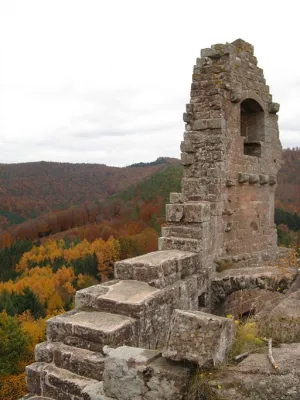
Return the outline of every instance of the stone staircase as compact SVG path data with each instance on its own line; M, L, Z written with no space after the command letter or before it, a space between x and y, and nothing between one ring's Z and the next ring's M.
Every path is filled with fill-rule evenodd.
M28 392L35 398L47 398L62 400L101 400L110 399L103 393L102 377L105 364L109 357L106 353L106 347L115 348L124 345L152 349L163 348L173 310L177 308L192 310L198 310L198 296L201 294L198 289L205 290L206 273L198 270L198 254L174 250L165 250L151 253L115 263L115 275L118 279L81 290L76 293L75 309L62 315L56 316L47 321L47 341L38 345L35 350L36 362L26 368Z

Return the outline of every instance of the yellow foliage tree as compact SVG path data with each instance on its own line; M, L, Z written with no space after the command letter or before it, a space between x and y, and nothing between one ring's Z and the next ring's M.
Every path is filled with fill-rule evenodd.
M47 312L48 315L58 311L64 312L63 307L64 304L62 299L60 295L56 292L51 298L48 303Z

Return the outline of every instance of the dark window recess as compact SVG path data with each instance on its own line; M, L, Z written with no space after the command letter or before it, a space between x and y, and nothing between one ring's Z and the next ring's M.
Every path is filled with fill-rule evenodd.
M254 143L244 142L244 154L247 155L259 157L261 156L261 144L259 143Z
M204 293L198 297L198 306L199 308L206 307L206 293Z
M264 112L262 108L259 103L252 99L246 99L241 103L240 110L241 113L240 117L241 125L240 130L241 134L244 138L244 154L247 155L259 157L261 156L261 144L260 142L264 141L264 132L265 128L264 123Z

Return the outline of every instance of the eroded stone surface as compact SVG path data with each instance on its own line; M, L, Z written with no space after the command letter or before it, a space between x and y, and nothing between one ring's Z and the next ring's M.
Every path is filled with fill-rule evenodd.
M101 382L94 384L90 385L83 390L83 394L84 396L87 395L90 397L90 400L114 400L113 398L109 397L104 394L103 386L103 382Z
M235 325L233 320L197 311L191 311L175 310L172 317L169 334L165 348L163 350L163 356L175 360L187 360L196 363L200 366L213 366L225 361L229 350L233 343L235 336Z
M267 358L267 354L252 354L235 367L224 369L212 377L219 384L218 395L225 399L248 400L298 400L300 397L300 343L293 344L284 344L277 348L273 348L273 355L275 360L279 367L276 371L272 366Z
M259 333L264 336L271 337L277 341L287 343L300 342L300 289L289 294L277 304L273 304L273 308L271 310L267 309L262 311L257 317L258 321Z
M170 400L176 400L183 399L189 371L188 369L180 365L176 365L161 358L159 351L153 350L148 350L124 346L109 352L109 358L105 364L105 371L103 377L103 386L105 394L114 398L125 400L155 400L159 399Z

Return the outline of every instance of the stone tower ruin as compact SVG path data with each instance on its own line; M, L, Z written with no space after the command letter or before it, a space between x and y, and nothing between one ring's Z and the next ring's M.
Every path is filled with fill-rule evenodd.
M257 265L276 253L277 239L274 221L274 198L276 183L276 177L281 161L281 147L276 113L279 109L279 104L273 102L261 68L257 67L257 60L253 53L253 46L239 39L231 44L219 44L203 50L194 68L191 90L191 98L183 117L185 122L184 140L181 144L181 159L184 166L184 176L182 182L182 193L178 194L172 193L170 199L171 204L167 205L167 215L168 227L163 230L163 236L160 240L160 249L177 249L199 253L202 265L210 265L214 262L234 266L250 266Z
M77 292L75 310L49 319L47 325L47 342L36 346L36 363L27 367L27 384L29 393L54 399L75 400L183 400L189 367L179 362L186 361L200 365L215 364L224 361L234 337L234 322L221 316L225 308L230 306L229 297L234 295L234 301L240 303L238 295L241 290L248 295L243 312L251 308L251 297L262 298L281 285L282 276L270 264L277 254L277 240L274 222L274 196L277 174L281 161L281 150L277 120L278 104L273 102L251 45L239 39L232 43L218 44L203 50L194 68L191 89L191 98L184 114L185 128L181 159L184 169L181 193L171 193L166 210L167 226L163 228L158 251L141 256L117 262L114 269L115 279Z

